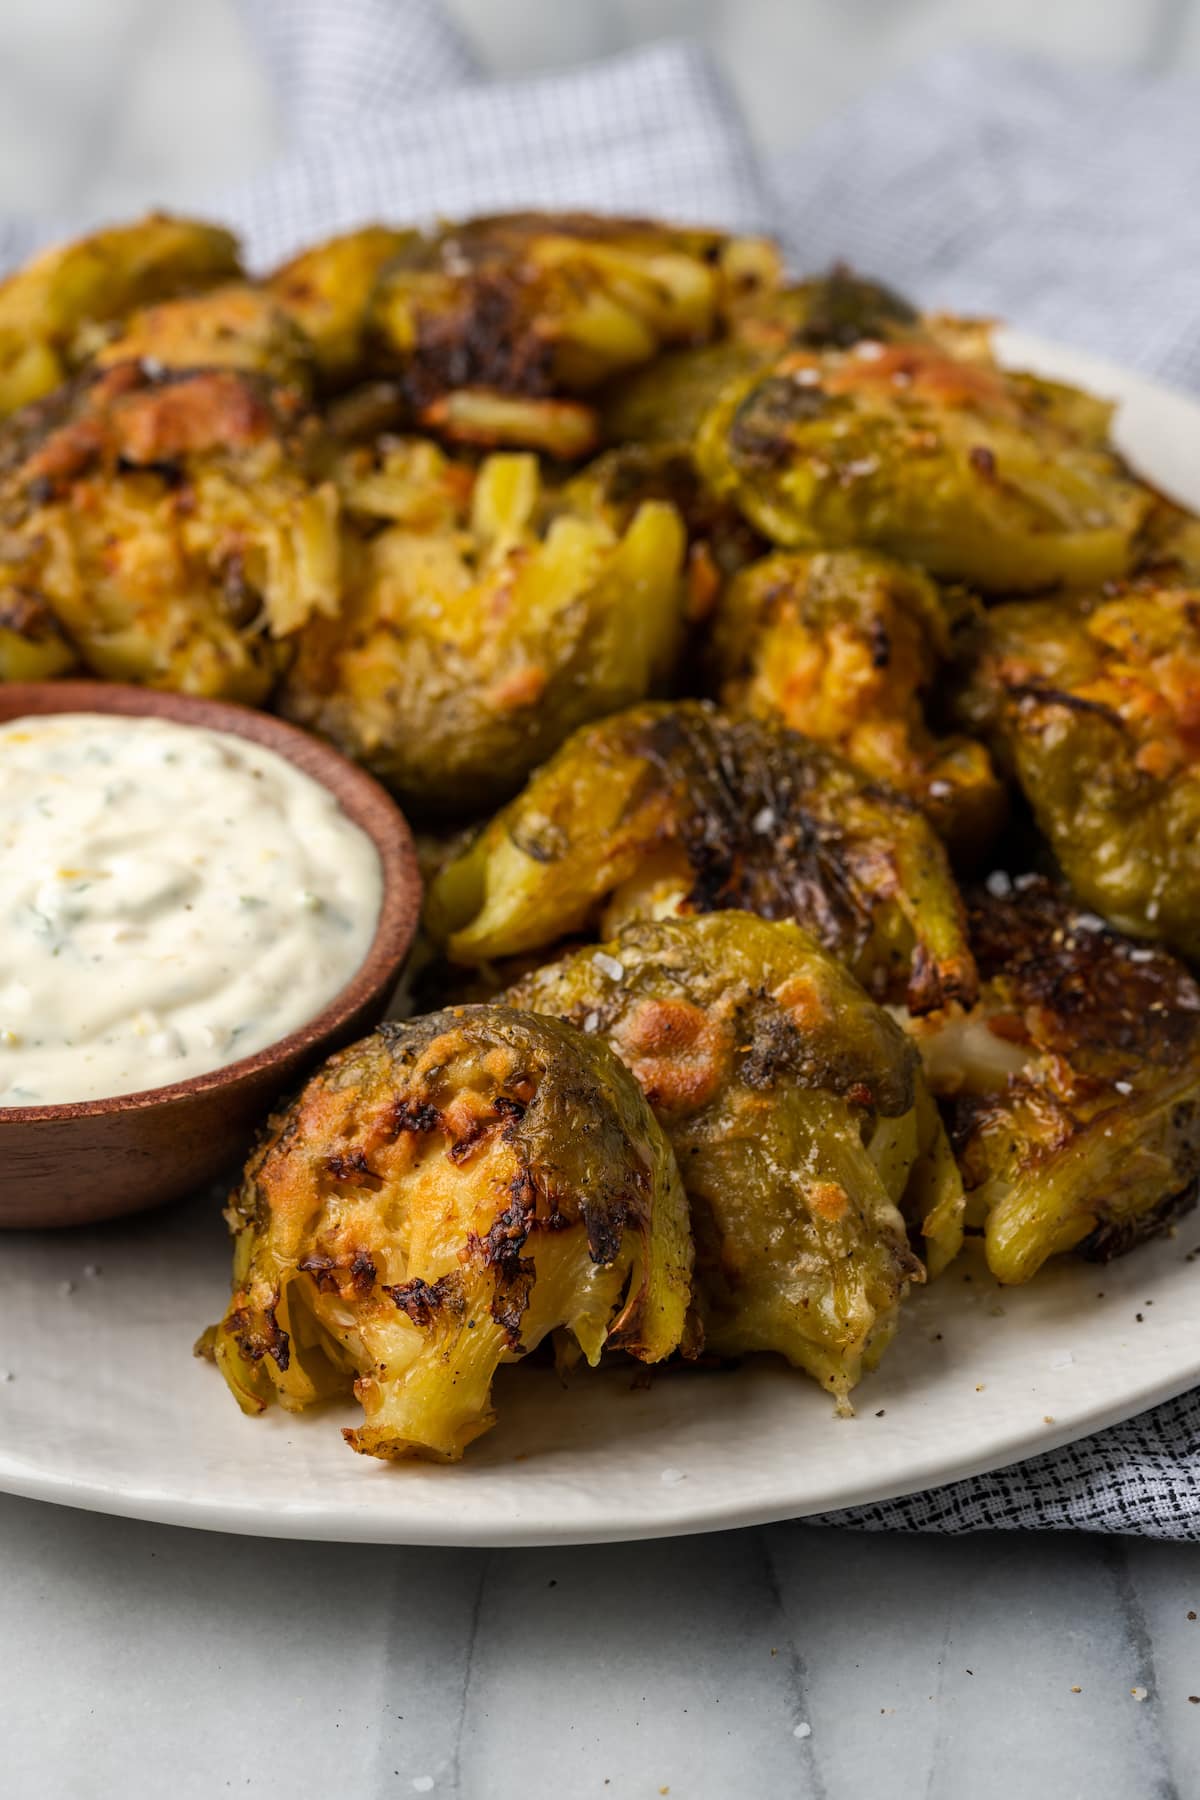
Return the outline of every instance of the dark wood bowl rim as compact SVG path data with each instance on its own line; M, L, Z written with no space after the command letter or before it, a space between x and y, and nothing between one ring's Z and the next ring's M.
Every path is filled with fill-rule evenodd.
M422 885L410 829L400 809L377 781L326 743L275 716L239 704L101 681L66 680L62 681L0 684L0 724L22 717L84 712L152 717L234 734L278 753L333 794L352 821L372 839L382 865L382 901L374 937L355 974L320 1012L305 1024L254 1055L176 1083L92 1100L22 1107L0 1107L0 1131L6 1126L61 1123L96 1116L148 1110L256 1080L290 1059L298 1060L337 1032L387 984L394 983L415 934L421 908Z

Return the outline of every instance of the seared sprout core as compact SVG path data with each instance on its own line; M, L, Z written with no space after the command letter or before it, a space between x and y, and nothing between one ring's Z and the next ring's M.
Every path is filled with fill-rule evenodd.
M476 964L546 946L597 923L608 933L634 919L739 909L803 924L879 997L905 1000L915 1013L974 995L975 979L958 896L938 837L918 810L901 796L869 779L825 747L762 721L731 718L705 702L639 706L577 732L432 885L426 925L453 960Z
M1121 937L1039 877L1024 877L975 896L970 907L971 939L983 981L980 1001L972 1013L955 1008L912 1025L932 1088L943 1097L967 1192L969 1227L984 1233L988 1264L999 1281L1027 1282L1047 1258L1074 1249L1103 1258L1123 1252L1193 1203L1200 1166L1200 987L1174 958Z
M235 1236L234 1291L226 1316L206 1342L243 1410L258 1413L274 1400L290 1410L355 1392L365 1423L344 1433L354 1449L380 1457L454 1460L495 1421L490 1396L496 1367L522 1358L553 1330L568 1330L590 1364L608 1346L653 1363L675 1350L684 1327L692 1257L686 1205L672 1153L635 1082L606 1045L560 1022L498 1007L475 1006L388 1026L331 1059L272 1125L250 1162L228 1215Z
M904 1215L925 1235L936 1268L950 1260L961 1238L962 1189L914 1051L899 1028L815 942L797 927L735 913L631 926L600 950L584 948L518 982L507 996L515 1005L559 1015L611 1046L636 1076L675 1150L690 1201L696 1244L696 1292L707 1348L723 1355L775 1350L829 1388L840 1400L877 1360L896 1326L900 1301L925 1272L909 1247Z

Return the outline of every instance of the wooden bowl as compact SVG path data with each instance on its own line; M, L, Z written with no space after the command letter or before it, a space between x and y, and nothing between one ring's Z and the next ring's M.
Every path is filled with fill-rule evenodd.
M57 1227L104 1220L181 1197L206 1185L235 1166L275 1100L328 1053L371 1030L383 1017L417 927L423 894L411 834L402 814L378 783L330 747L287 723L241 706L121 685L84 681L0 685L0 723L28 715L81 712L147 716L233 733L280 754L335 795L345 813L372 839L382 862L383 901L374 938L356 975L309 1023L255 1055L181 1082L145 1091L76 1103L0 1109L0 1227Z

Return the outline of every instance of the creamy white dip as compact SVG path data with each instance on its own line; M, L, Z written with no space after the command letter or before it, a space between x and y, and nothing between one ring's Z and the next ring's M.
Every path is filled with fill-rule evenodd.
M381 903L382 873L376 848L324 788L279 755L235 735L139 717L62 713L0 724L0 1107L81 1101L167 1085L255 1054L317 1015L361 965L374 933Z

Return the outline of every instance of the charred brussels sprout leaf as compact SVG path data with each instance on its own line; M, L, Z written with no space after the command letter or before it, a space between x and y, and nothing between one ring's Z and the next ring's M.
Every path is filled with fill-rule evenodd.
M377 773L415 810L477 815L511 795L529 772L580 724L660 689L674 664L684 630L683 525L670 503L649 499L617 530L592 505L560 503L548 519L535 458L505 454L485 460L476 477L420 445L406 458L407 482L393 452L373 477L359 475L345 489L352 511L371 503L398 516L385 530L364 531L350 550L347 589L340 615L308 627L280 702L287 715L320 731Z
M594 924L603 912L606 934L633 918L738 909L804 924L879 996L904 999L917 1013L974 993L974 975L957 893L939 839L922 815L903 797L870 781L835 754L791 732L756 720L731 718L705 702L640 706L577 732L432 885L427 926L454 960L477 963L545 946Z
M354 1449L385 1458L454 1459L495 1421L489 1396L497 1365L518 1360L555 1329L568 1329L593 1365L607 1345L653 1363L675 1349L685 1323L692 1255L686 1205L672 1153L634 1081L607 1047L560 1022L481 1006L391 1025L330 1060L272 1126L252 1157L229 1216L235 1239L233 1295L225 1318L207 1343L242 1408L257 1413L274 1400L292 1411L354 1390L366 1422L345 1434Z
M637 1078L675 1150L690 1202L697 1250L696 1288L707 1348L722 1354L777 1350L844 1400L865 1367L873 1366L894 1330L902 1296L924 1272L909 1248L903 1213L928 1232L938 1266L954 1254L961 1238L962 1189L912 1048L899 1028L809 936L793 926L733 912L707 918L669 920L631 927L598 951L588 947L523 979L507 995L515 1005L561 1016L608 1042Z
M178 375L126 362L82 377L0 425L0 617L24 617L27 606L53 625L90 671L103 677L256 703L266 698L286 652L281 641L315 611L334 609L338 602L340 556L337 492L309 472L312 420L305 415L298 395L236 370L215 370ZM44 631L39 641L50 654L64 652Z
M700 469L717 492L730 496L772 541L789 548L869 546L914 561L940 577L965 580L990 592L1010 592L1063 584L1080 587L1119 575L1128 568L1151 495L1128 477L1116 455L1095 441L1095 402L1083 427L1080 409L1067 405L1063 390L951 352L940 343L864 341L847 350L793 350L767 369L725 389L703 422L697 447Z
M45 251L0 284L0 414L11 412L45 395L78 367L87 355L89 329L122 318L137 307L237 277L239 269L236 240L227 231L200 222L152 214L134 224L104 231Z
M971 729L991 736L1000 754L1012 763L1039 823L1077 894L1125 932L1163 941L1191 959L1200 957L1200 587L1161 587L1148 580L1097 596L1009 604L992 609L979 627L975 655L958 702L959 715Z
M774 554L736 574L720 600L712 638L713 669L723 703L731 709L778 720L841 751L852 763L912 796L955 848L973 856L988 844L1005 816L1004 792L984 746L962 736L937 740L926 726L922 702L951 646L951 605L919 570L863 551Z
M956 1008L913 1025L932 1088L943 1097L967 1193L968 1225L984 1233L988 1264L999 1281L1018 1284L1031 1278L1047 1258L1073 1249L1104 1258L1128 1249L1194 1201L1200 1165L1200 987L1171 956L1124 940L1039 878L1024 877L974 898L970 910L972 940L982 979L981 1001L970 1014Z

